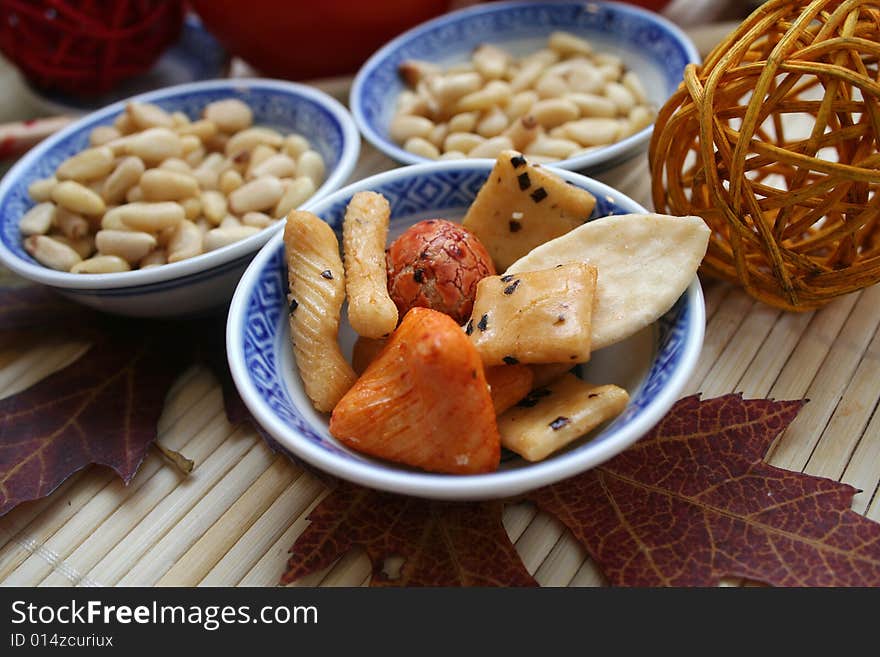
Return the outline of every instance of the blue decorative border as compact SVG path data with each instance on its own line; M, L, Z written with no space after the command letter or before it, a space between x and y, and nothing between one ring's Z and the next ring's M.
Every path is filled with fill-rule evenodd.
M246 309L242 321L243 346L229 345L230 351L242 351L249 380L262 400L283 423L322 449L339 457L353 461L369 462L374 468L399 471L399 467L362 456L339 445L326 432L322 433L292 399L282 377L279 350L288 347L279 340L287 317L286 290L286 269L281 241L266 247L275 249L264 263L246 301ZM388 198L392 211L392 219L409 222L412 218L428 215L452 217L463 213L487 178L487 170L444 171L404 176L370 188ZM693 310L685 293L657 324L655 358L649 371L624 412L591 440L554 458L577 458L585 450L594 450L620 430L638 419L682 363L687 348L689 327ZM338 231L351 195L340 192L320 204L319 215ZM592 217L633 212L633 204L606 194L597 194L597 204Z
M345 135L337 117L317 100L280 87L273 83L262 87L259 82L241 80L210 88L170 89L167 96L151 97L150 101L170 112L182 111L192 119L198 118L205 105L213 101L233 97L243 100L253 109L255 124L274 127L284 132L298 132L307 136L312 147L323 156L329 173L338 167L343 157ZM0 199L0 241L13 256L32 265L41 266L24 250L18 224L20 217L34 205L26 190L33 181L51 176L61 162L88 146L90 130L99 125L110 125L125 108L121 102L112 112L100 112L80 120L73 130L63 133L36 147L39 157L23 159L4 179L5 192ZM63 288L71 293L94 296L131 296L173 289L222 274L249 261L254 252L233 261L185 276L142 285L116 288Z
M488 3L437 18L402 35L378 51L361 69L352 88L350 103L354 117L365 137L381 150L398 161L412 163L430 160L405 151L389 137L388 128L393 112L395 99L405 89L397 70L406 59L419 59L441 63L462 59L480 44L488 42L502 44L543 37L555 30L571 31L597 42L613 40L623 51L636 54L640 60L660 73L665 83L663 102L675 92L681 82L686 64L699 60L698 53L682 32L656 14L624 4L596 2L549 2ZM591 153L586 168L595 173L627 159L640 150L653 128L649 127L606 149L610 160L606 162ZM573 169L584 156L571 159Z

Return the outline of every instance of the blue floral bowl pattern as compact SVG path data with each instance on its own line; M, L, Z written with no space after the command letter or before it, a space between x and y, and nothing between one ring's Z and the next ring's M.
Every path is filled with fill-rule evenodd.
M488 3L445 15L410 30L383 47L364 64L356 77L351 91L350 106L356 122L365 138L391 158L408 164L429 161L403 149L389 137L388 126L393 115L396 99L404 86L398 74L398 65L408 59L420 59L445 65L465 61L476 46L488 42L502 46L519 55L542 47L553 30L565 30L581 35L595 44L597 50L617 55L642 79L652 104L659 107L675 92L682 80L686 64L700 61L697 50L684 33L657 14L624 4L595 2L547 2ZM649 127L617 143L582 155L558 162L553 166L594 175L619 164L646 150L653 129Z
M505 458L498 472L483 475L461 476L423 473L359 454L339 444L327 431L327 417L314 411L305 395L292 358L287 325L286 278L283 244L278 234L261 250L242 278L230 309L227 327L227 351L233 376L241 396L261 425L284 449L327 472L371 487L418 496L443 499L480 499L512 495L557 481L597 465L625 448L652 427L674 402L696 362L702 342L705 312L698 280L656 324L625 342L596 353L596 358L582 369L593 381L622 383L631 392L631 401L624 413L589 439L540 463L528 463L516 457ZM492 163L483 159L411 166L368 178L306 206L340 231L346 205L355 192L367 189L382 193L392 205L392 235L429 216L460 218L489 174ZM645 211L638 204L605 185L571 172L561 171L563 178L592 192L598 200L594 216ZM347 342L344 326L341 336L344 350ZM620 365L627 359L638 362Z
M38 179L51 176L62 161L88 146L89 134L95 126L111 124L129 101L121 101L82 118L38 145L20 160L0 181L0 261L23 277L52 286L73 299L106 311L139 316L179 316L193 314L227 302L242 271L256 252L281 226L276 225L240 242L194 258L153 269L101 275L78 275L54 271L39 264L23 249L18 223L21 216L34 204L26 192L29 184ZM218 99L236 97L249 104L253 111L255 123L274 127L283 132L301 132L326 161L327 177L313 198L320 198L339 188L353 170L359 151L359 136L348 112L334 99L315 89L288 82L240 79L211 81L177 86L137 96L131 99L154 103L169 111L181 111L196 119L206 104Z

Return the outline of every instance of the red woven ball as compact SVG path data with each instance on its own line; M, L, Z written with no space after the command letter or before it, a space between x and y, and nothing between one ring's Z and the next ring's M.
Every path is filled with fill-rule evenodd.
M15 64L35 87L48 90L58 90L80 96L94 95L106 92L119 82L149 70L164 50L178 38L184 17L182 0L22 0L0 0L0 51Z

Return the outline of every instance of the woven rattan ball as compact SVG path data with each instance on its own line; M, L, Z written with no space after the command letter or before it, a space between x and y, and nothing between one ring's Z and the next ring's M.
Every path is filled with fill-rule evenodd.
M658 114L649 153L654 203L658 211L702 216L713 232L701 272L741 284L752 297L789 311L817 308L837 296L880 282L880 155L877 142L880 135L880 3L855 0L769 0L710 53L701 67L688 66L683 84Z

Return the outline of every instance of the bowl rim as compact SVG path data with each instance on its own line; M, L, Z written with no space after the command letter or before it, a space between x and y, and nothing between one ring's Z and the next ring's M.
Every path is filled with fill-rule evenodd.
M264 246L250 264L238 283L227 315L226 338L227 356L233 381L243 401L261 427L287 450L323 471L355 483L390 492L443 500L473 500L506 497L562 480L596 466L624 450L650 430L674 404L696 366L702 346L705 329L705 306L699 278L695 277L684 293L690 308L685 349L677 367L637 419L616 432L616 439L602 441L594 451L533 463L524 468L476 475L451 475L400 470L391 472L378 470L370 462L348 461L306 440L297 440L298 431L285 425L265 402L252 384L244 356L244 318L259 275L281 245L282 236L279 232ZM487 174L495 160L472 159L435 162L401 167L357 181L303 208L309 210L320 204L332 204L359 191L414 175L450 170L486 168ZM598 181L574 172L560 171L564 179L586 179L594 195L606 194L621 198L633 206L632 212L648 212L624 194Z
M618 2L594 0L588 2L567 0L538 1L512 1L480 4L448 13L420 24L396 37L374 53L361 67L354 78L349 97L349 106L355 121L365 139L390 158L406 164L416 164L434 161L407 151L389 139L382 136L364 116L362 98L367 76L386 58L402 45L450 20L493 13L501 13L513 8L534 5L544 8L597 5L621 13L640 17L667 31L683 47L689 63L700 64L701 58L695 45L683 30L661 15L643 8ZM579 156L553 162L547 165L568 170L590 170L595 173L609 166L628 153L636 151L650 140L654 125L654 123L622 140Z
M105 119L122 111L128 102L161 100L174 97L186 92L241 87L280 91L306 98L329 112L339 125L342 133L342 150L338 163L312 197L320 199L338 189L349 177L355 168L360 152L360 135L351 115L340 102L325 92L313 87L293 82L263 78L221 78L219 79L184 83L131 96L84 115L38 144L15 163L0 181L0 199L6 196L11 188L32 164L43 157L59 143L88 124ZM0 241L0 262L18 275L35 282L62 289L100 291L141 287L188 277L245 257L261 246L282 227L282 223L278 222L245 239L189 259L143 270L101 274L76 274L54 270L40 264L26 261Z

